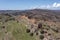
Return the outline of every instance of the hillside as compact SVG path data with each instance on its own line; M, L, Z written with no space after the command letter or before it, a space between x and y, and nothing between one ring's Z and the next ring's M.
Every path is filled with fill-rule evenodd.
M30 10L0 10L0 40L60 40L60 14L59 10L52 10L38 9L34 9Z

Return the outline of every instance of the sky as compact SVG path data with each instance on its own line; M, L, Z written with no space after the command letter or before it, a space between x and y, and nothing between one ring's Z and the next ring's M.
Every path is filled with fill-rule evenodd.
M60 0L0 0L0 10L20 10L33 9L40 9L38 8L43 9L51 9L56 10L60 10Z

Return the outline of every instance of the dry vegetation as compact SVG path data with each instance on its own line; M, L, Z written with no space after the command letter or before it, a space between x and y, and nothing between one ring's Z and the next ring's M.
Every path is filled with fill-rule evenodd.
M35 9L33 10L18 11L4 11L0 12L0 40L60 40L60 12L57 12L53 10L47 10L37 9Z

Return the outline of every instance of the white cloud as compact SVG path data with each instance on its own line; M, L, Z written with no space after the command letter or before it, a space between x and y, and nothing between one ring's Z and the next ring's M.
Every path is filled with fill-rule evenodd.
M50 5L49 4L47 5L43 5L32 7L33 9L37 8L46 9L60 9L60 3L55 3L57 2L54 3Z
M60 3L53 3L52 7L60 7Z
M52 3L54 4L51 6L56 7L56 3Z
M51 8L51 5L43 5L39 6L40 8L45 9Z
M39 6L39 8L46 9L59 9L60 7L60 3L55 3L57 2L53 3L52 5L47 4L49 5L43 5Z

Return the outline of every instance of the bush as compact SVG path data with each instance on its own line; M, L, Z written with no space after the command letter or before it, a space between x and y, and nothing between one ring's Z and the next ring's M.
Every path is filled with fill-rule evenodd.
M44 33L47 33L47 31L44 31Z
M31 27L31 29L35 26L32 24Z
M54 30L57 34L59 32L57 28L56 30Z
M39 23L38 26L38 28L42 28L42 23Z
M40 39L44 39L44 36L42 35L40 35Z
M8 19L6 19L5 22L8 22Z
M52 34L49 33L48 35L50 36Z
M26 29L26 32L29 33L30 31L30 29Z
M38 32L36 32L36 35L38 35Z
M19 22L17 19L17 24Z
M5 27L6 26L2 26L3 30Z
M44 26L46 26L45 23Z
M33 33L30 33L30 36L33 36Z
M54 29L52 28L53 31L57 33L59 32L58 29Z
M16 19L12 17L10 18L8 19L10 20L14 20Z
M39 30L37 29L36 28L34 32L37 32Z
M44 34L44 31L42 30L39 32L42 34Z
M32 19L32 17L30 16L28 16L28 19Z

